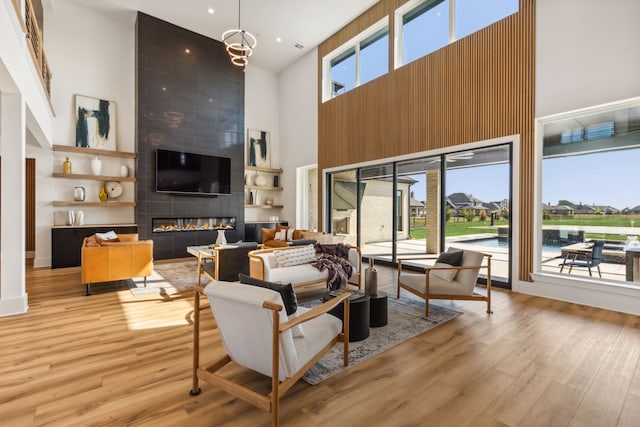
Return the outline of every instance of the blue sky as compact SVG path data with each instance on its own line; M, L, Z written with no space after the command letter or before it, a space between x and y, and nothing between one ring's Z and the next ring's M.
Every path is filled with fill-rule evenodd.
M469 194L485 202L500 201L509 197L509 168L507 164L483 166L470 168L454 169L448 170L446 174L446 195L458 192ZM413 175L411 176L419 181L411 187L414 192L417 200L424 201L424 195L426 190L424 180L424 175Z
M640 166L640 149L632 149L590 154L586 155L545 159L543 163L542 202L556 204L561 198L576 203L606 205L621 209L640 205L640 192L638 188L638 170Z
M563 199L576 203L606 205L621 209L640 205L640 191L637 186L640 166L640 149L631 149L589 154L585 155L544 159L542 169L542 202L554 205ZM484 201L498 201L508 197L508 165L493 165L481 167L448 170L446 177L446 195L456 192L464 192ZM420 181L411 187L418 200L424 201L424 197L419 196L425 192L424 175L412 175Z

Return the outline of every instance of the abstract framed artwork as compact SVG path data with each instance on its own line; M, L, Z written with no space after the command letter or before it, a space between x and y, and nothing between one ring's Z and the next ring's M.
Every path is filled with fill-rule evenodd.
M115 102L79 95L75 95L76 147L92 148L110 150L116 150L116 107Z
M271 166L270 159L270 136L268 131L248 129L247 142L247 162L248 166L264 167L268 168Z

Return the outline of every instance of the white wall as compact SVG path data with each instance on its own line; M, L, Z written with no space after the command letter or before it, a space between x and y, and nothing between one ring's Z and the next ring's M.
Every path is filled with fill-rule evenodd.
M116 102L116 136L117 150L135 152L135 67L135 37L133 17L126 22L116 20L66 1L55 2L53 9L45 9L45 50L53 76L51 103L56 114L54 121L53 144L75 146L74 105L74 95L79 94L109 100ZM100 182L90 180L54 179L50 176L54 172L61 172L62 162L67 154L29 146L26 155L36 159L37 186L36 203L36 252L34 262L35 267L51 265L50 237L52 225L62 225L66 211L73 208L53 208L51 200L72 200L73 186L85 186L88 200L96 200ZM134 223L134 208L111 208L89 207L84 209L86 224ZM74 173L89 173L90 156L85 155L69 155ZM104 157L103 162L103 175L116 175L122 160ZM134 200L133 184L125 183L125 194L121 200Z
M270 135L271 150L270 159L272 168L288 168L288 165L283 164L280 156L281 150L281 136L279 124L280 114L278 107L279 102L278 81L277 75L273 73L254 66L250 62L245 71L245 144L246 142L246 129L252 129L268 131ZM270 216L279 216L280 220L292 220L284 214L282 209L251 209L245 209L245 221L259 221L268 220ZM258 191L256 195L257 199L256 204L262 204L265 197L273 197L275 205L282 204L282 193L270 191ZM267 179L272 179L270 175Z
M289 221L290 225L299 226L295 224L296 216L296 168L317 164L318 142L318 101L317 84L318 78L317 49L314 49L279 76L280 86L280 131L281 135L280 148L280 159L284 169L282 184L284 188L283 195L284 215Z
M640 95L640 79L637 74L640 67L640 50L637 45L640 40L640 26L637 21L640 16L640 2L636 0L537 0L536 8L536 117L540 117L632 97Z

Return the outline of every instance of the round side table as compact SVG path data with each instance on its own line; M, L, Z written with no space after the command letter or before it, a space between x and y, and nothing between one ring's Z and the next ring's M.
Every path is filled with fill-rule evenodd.
M360 294L354 294L349 299L349 342L360 341L368 337L369 335L370 311L370 298L368 295ZM343 320L343 305L339 304L328 312L342 320ZM323 303L334 297L328 294L323 297Z
M381 327L387 325L388 321L388 295L384 292L380 291L375 295L370 295L370 327Z

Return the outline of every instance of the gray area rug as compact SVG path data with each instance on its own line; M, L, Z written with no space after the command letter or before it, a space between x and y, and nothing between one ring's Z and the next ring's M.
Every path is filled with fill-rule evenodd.
M343 357L343 348L342 343L338 343L315 364L302 378L306 382L313 385L333 376L396 345L452 319L461 314L457 311L430 304L429 317L425 319L424 312L424 301L405 297L397 299L389 294L388 301L388 323L385 327L371 328L369 337L361 341L349 343L349 367L345 368L342 363ZM318 300L300 304L301 306L310 307L319 304Z
M197 261L188 261L186 262L159 264L155 264L153 274L147 278L147 286L144 285L144 278L135 278L127 281L129 288L134 296L141 296L169 294L190 289L197 284ZM201 285L206 285L209 281L206 276L202 276Z

